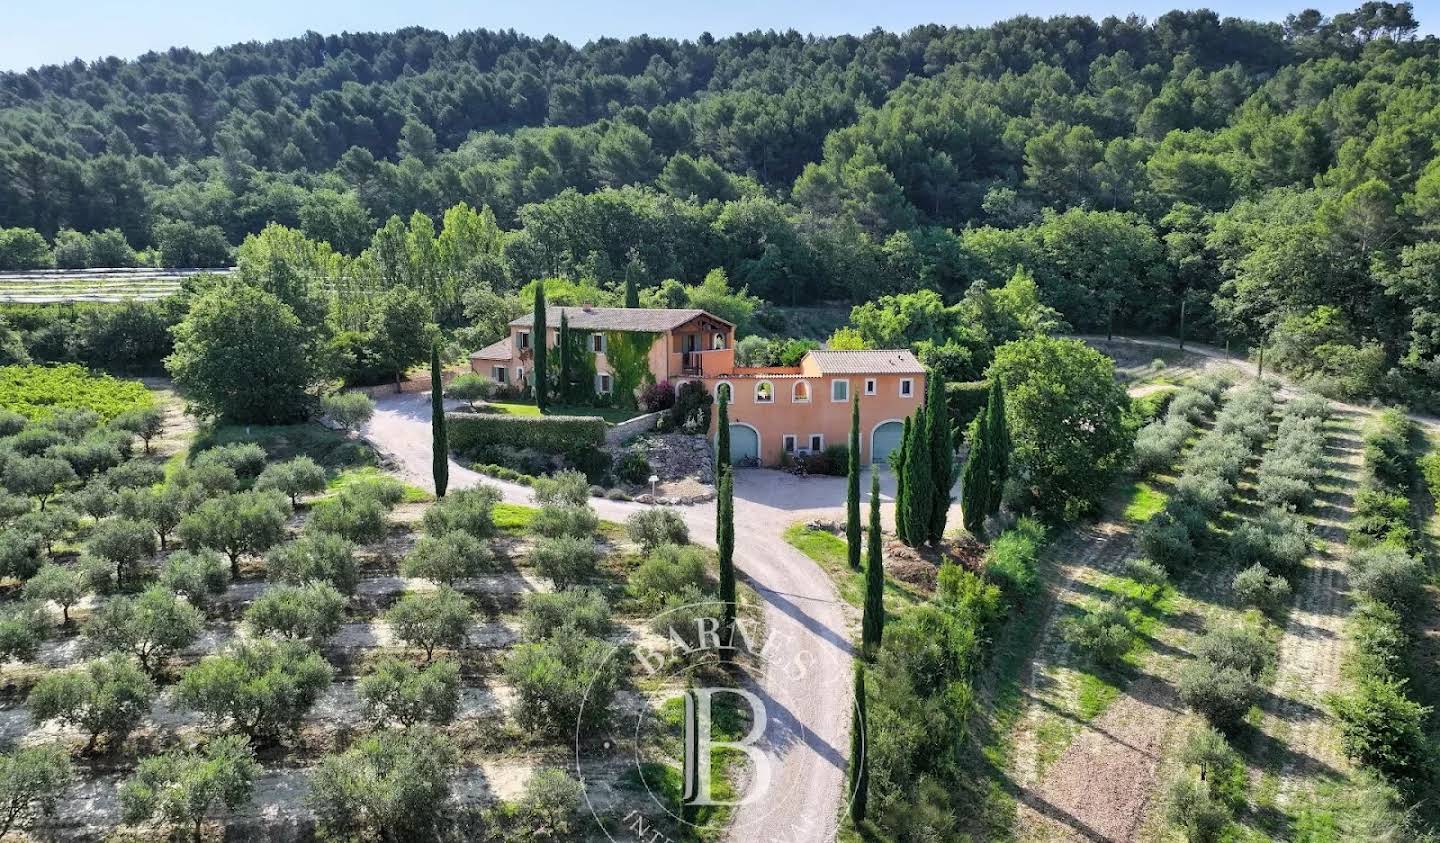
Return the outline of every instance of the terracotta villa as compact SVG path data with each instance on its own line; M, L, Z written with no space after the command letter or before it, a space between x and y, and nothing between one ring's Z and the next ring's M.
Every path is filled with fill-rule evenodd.
M899 444L904 417L912 415L923 400L926 370L909 350L809 351L795 367L744 367L735 365L735 325L703 310L555 306L546 311L546 348L556 347L562 311L572 332L590 333L586 341L596 356L596 392L611 392L615 380L605 356L607 332L644 332L658 335L649 351L649 369L656 382L668 381L677 388L689 381L699 381L718 398L723 390L728 394L732 457L736 461L753 460L762 465L778 465L784 453L816 452L831 444L848 443L851 397L859 395L862 461L883 460ZM528 384L534 345L533 314L509 322L509 336L471 355L471 369L500 383Z

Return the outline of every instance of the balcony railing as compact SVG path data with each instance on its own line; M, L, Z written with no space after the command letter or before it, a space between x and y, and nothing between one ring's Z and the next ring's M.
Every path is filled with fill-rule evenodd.
M721 349L674 352L672 356L671 371L678 371L682 376L693 377L713 376L730 372L734 366L734 350Z

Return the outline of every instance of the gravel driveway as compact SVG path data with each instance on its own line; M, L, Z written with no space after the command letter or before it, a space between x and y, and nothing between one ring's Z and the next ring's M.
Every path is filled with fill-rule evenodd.
M740 574L765 602L766 635L763 672L755 691L765 703L768 721L761 747L771 762L772 782L761 799L738 808L728 838L739 841L834 841L846 779L852 700L852 633L856 614L839 599L831 580L817 565L783 540L784 528L797 520L815 517L844 518L845 478L798 478L778 471L750 469L736 471L735 508L735 561ZM392 395L377 400L375 415L364 431L365 438L394 459L406 481L432 489L429 394ZM714 503L680 508L695 540L713 547L715 530ZM593 498L591 502L600 517L620 522L644 505ZM486 477L483 482L498 488L507 502L530 503L530 489ZM483 476L450 461L450 488L462 488L480 483Z

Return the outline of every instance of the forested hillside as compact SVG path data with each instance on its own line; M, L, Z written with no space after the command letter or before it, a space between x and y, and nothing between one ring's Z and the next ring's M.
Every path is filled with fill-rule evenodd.
M228 265L244 239L277 222L329 247L293 242L283 251L332 288L380 289L400 282L428 291L440 322L464 322L462 303L554 276L612 291L628 277L666 302L666 278L691 285L722 268L732 285L773 304L855 303L931 289L942 297L888 300L899 315L956 306L977 281L996 287L1024 266L1048 303L1077 330L1178 330L1184 301L1187 334L1267 348L1268 359L1331 392L1429 403L1440 380L1440 161L1440 41L1416 38L1410 4L1368 3L1351 14L1300 13L1281 23L1221 19L1206 10L1143 19L1018 18L978 30L940 27L829 38L758 32L725 38L600 40L581 47L507 32L348 34L239 45L204 54L186 49L0 75L0 269L154 262L170 265ZM417 248L440 255L423 279L401 267ZM936 327L904 325L896 340L928 339Z

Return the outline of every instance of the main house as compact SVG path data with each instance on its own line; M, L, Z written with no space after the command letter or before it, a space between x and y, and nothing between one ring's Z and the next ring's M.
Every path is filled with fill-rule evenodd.
M608 333L639 332L656 335L648 354L649 369L656 382L669 382L676 388L697 380L718 399L723 392L728 398L732 460L778 465L784 455L819 451L832 444L848 444L852 396L859 396L862 461L884 460L900 441L904 418L913 414L924 398L926 372L909 350L810 351L793 367L742 367L734 362L735 325L703 310L551 306L546 311L546 348L556 347L562 312L571 331L587 334L586 345L595 353L596 391L603 394L614 390L614 377L606 356ZM499 382L529 386L535 343L533 314L509 322L509 336L471 355L471 369Z

